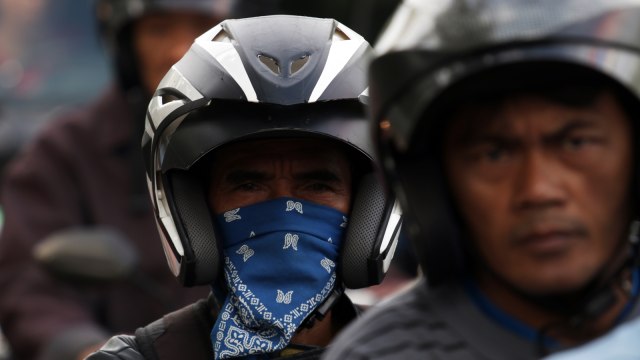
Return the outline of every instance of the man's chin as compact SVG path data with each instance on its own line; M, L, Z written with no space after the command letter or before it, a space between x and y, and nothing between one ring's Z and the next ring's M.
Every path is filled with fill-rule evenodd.
M556 310L563 313L574 310L577 304L581 302L584 298L588 291L589 280L580 281L567 279L562 281L557 280L552 282L542 283L536 286L529 286L520 289L526 296L534 302L541 305L550 310Z
M530 285L525 287L525 292L529 293L533 296L539 297L556 296L567 296L581 291L588 283L588 281L583 281L567 280L565 281L556 281L537 284L534 285L530 283Z
M521 284L520 289L525 292L529 293L533 296L545 297L549 296L553 297L558 296L562 297L573 294L580 291L589 285L591 281L597 274L598 267L583 263L573 264L567 259L563 259L560 261L550 261L535 263L526 263L528 271L522 271L517 278L512 278L513 284Z

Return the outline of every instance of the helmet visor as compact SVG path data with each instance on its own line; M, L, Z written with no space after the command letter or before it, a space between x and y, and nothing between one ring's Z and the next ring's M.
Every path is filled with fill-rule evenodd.
M173 133L167 144L163 159L160 159L163 173L173 169L188 170L201 158L211 151L221 146L232 142L260 138L307 137L317 137L331 139L347 145L351 148L367 163L372 163L372 152L367 120L361 103L351 100L289 106L278 106L218 101L212 106L197 110L190 114Z

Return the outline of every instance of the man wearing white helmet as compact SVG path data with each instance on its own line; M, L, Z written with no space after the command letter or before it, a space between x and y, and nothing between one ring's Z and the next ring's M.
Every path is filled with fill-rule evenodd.
M186 286L209 285L214 289L210 298L168 315L146 327L137 330L135 335L114 337L90 359L167 359L180 357L192 359L273 358L318 358L330 340L359 313L344 293L344 288L360 288L379 283L387 270L395 248L402 216L393 199L386 196L374 172L375 168L363 103L367 96L365 68L371 48L363 38L335 20L290 16L270 16L225 21L199 37L191 48L163 79L149 105L143 147L150 191L167 260L174 275Z
M115 84L86 109L51 121L15 160L6 172L2 192L2 202L6 217L0 244L0 325L10 343L13 356L18 359L64 359L83 358L89 350L97 348L114 333L129 332L168 311L191 302L205 294L206 290L181 291L164 266L163 254L155 245L158 240L152 213L147 201L143 167L138 146L143 127L142 117L153 91L170 66L181 57L197 36L227 15L223 0L99 0L95 5L102 33L114 65ZM79 288L54 278L35 263L32 257L33 249L51 234L60 231L88 227L110 228L119 231L142 257L135 279L146 279L141 282L127 281L107 286L99 285Z
M640 273L638 267L638 142L640 51L640 3L636 0L603 1L445 0L424 2L407 0L382 38L370 71L372 125L387 179L406 213L406 228L417 252L426 279L403 295L364 316L335 341L326 359L534 359L592 340L630 320L640 318Z

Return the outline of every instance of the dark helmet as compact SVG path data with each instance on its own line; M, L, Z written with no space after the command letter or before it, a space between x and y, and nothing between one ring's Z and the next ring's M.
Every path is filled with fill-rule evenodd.
M460 234L462 227L442 172L440 158L434 145L442 135L444 124L438 122L438 116L433 116L451 94L467 80L484 76L486 88L521 82L521 78L512 76L490 77L510 68L529 69L546 66L554 68L556 72L545 74L548 80L568 70L600 78L620 89L631 98L636 108L640 91L640 0L597 0L593 1L571 0L453 0L407 1L398 10L377 46L381 55L372 62L370 74L372 118L385 175L407 215L407 228L416 248L421 264L432 286L458 280L468 264Z
M367 95L366 66L372 49L361 36L335 20L281 15L224 21L198 38L182 59L174 65L161 82L149 105L143 147L151 196L170 268L184 285L208 284L218 279L221 267L221 245L207 204L203 179L198 170L198 165L207 154L226 144L252 138L318 137L332 140L349 148L355 163L363 168L361 179L355 188L354 199L339 267L344 284L353 289L378 283L387 269L394 251L401 220L400 211L393 200L386 197L383 188L374 174L374 163L363 102Z
M137 19L149 13L157 11L189 11L198 12L222 19L227 13L225 1L218 0L96 0L96 13L98 20L101 34L113 59L116 72L123 87L128 90L140 86L140 81L136 67L136 58L132 48L130 25Z

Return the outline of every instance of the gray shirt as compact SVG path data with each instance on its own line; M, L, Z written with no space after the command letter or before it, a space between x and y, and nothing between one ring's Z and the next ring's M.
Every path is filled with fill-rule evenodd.
M390 359L410 360L415 359L444 359L455 360L470 359L504 360L540 358L535 342L508 329L480 310L461 286L447 286L430 290L422 280L406 293L367 311L364 316L341 333L324 355L324 360L343 359ZM637 314L637 305L632 317Z

